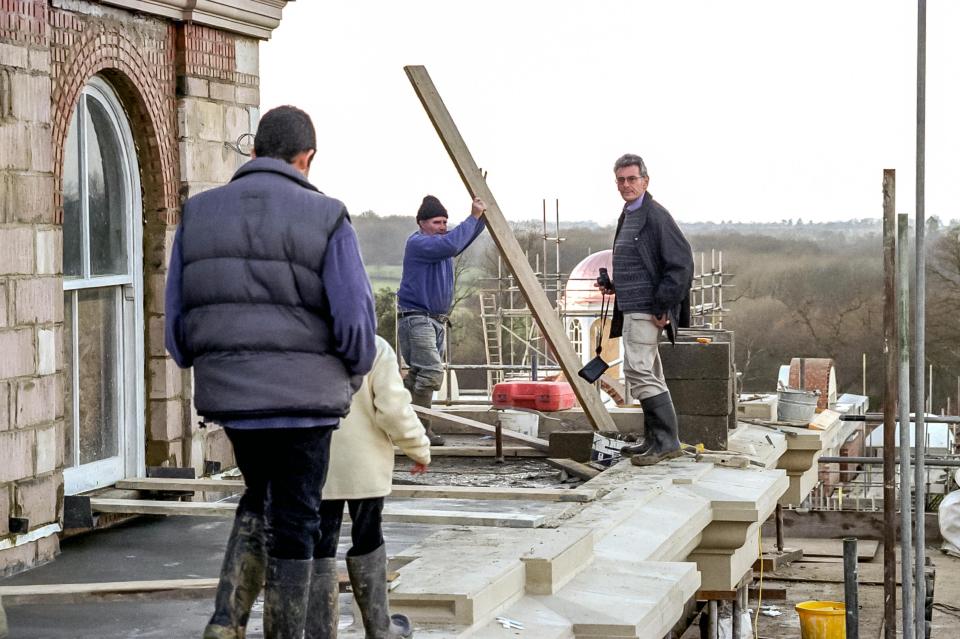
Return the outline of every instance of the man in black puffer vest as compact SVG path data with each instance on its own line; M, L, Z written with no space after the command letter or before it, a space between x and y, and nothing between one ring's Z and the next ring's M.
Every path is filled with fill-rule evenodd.
M227 185L194 196L186 202L172 251L166 293L166 346L180 367L194 367L196 411L206 419L224 425L246 485L227 546L213 616L204 633L206 639L242 639L251 606L264 586L264 630L266 638L302 637L311 581L336 580L336 574L314 574L314 545L318 539L320 498L328 461L330 437L376 357L374 303L357 242L344 204L319 192L306 178L316 147L316 134L308 114L288 105L268 111L261 120L254 142L254 159L242 166Z
M660 334L665 328L673 340L676 326L689 326L689 295L694 267L691 247L669 212L647 192L649 177L643 159L636 155L626 154L615 162L614 169L617 186L625 204L618 223L614 241L612 278L616 296L610 337L622 337L624 357L624 376L632 397L640 400L643 411L645 436L641 443L621 449L623 455L632 455L633 465L646 466L681 454L677 418L669 391L666 385L658 350ZM614 288L607 288L604 292L613 293Z

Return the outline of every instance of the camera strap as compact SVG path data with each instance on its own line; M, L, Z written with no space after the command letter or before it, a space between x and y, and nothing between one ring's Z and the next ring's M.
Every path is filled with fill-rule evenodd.
M602 342L606 319L610 303L610 296L605 293L602 293L601 308L601 314L599 330L597 336L597 343L595 351L596 355L600 357L602 350Z

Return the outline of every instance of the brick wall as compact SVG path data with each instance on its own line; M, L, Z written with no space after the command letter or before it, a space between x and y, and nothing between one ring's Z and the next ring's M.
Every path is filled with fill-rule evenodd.
M25 518L31 531L58 521L62 507L62 454L58 456L57 440L63 430L63 363L58 341L62 335L63 314L59 228L54 224L50 96L49 9L45 0L0 0L0 538L9 537L9 517ZM0 574L50 558L49 545L34 541L0 551Z
M193 24L182 24L177 26L177 113L181 166L181 194L185 198L226 183L246 158L231 148L243 134L253 132L259 119L259 54L257 41ZM205 461L219 462L223 468L235 465L231 447L222 429L211 426L201 428L199 419L188 407L182 429L158 430L157 435L166 435L168 440L155 439L148 453L160 458L174 453L166 443L182 432L183 464L192 466L201 474ZM189 374L176 383L171 370L172 362L164 358L159 348L151 354L151 375L156 381L176 386L184 399L189 400L192 394L192 382ZM174 394L151 396L151 402L158 413L169 414L174 410L168 401Z

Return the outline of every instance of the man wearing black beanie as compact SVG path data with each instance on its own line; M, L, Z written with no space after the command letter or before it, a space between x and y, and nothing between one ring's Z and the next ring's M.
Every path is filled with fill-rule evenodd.
M402 356L410 368L404 383L411 394L413 403L427 408L431 406L434 391L439 390L443 379L442 356L444 352L447 317L453 299L454 285L454 258L465 250L485 228L481 218L486 209L485 203L479 198L474 199L469 217L452 231L447 232L448 213L440 201L432 195L426 195L415 217L419 228L407 239L400 287L398 293L398 345ZM433 432L429 420L422 419L432 446L444 445L444 439Z

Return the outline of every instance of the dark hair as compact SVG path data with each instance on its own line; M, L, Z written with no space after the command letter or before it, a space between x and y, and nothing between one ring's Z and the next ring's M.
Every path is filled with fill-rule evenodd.
M316 132L309 115L301 109L288 105L273 108L261 117L254 141L254 151L257 157L268 157L292 162L297 155L303 152L316 149Z
M614 172L629 166L637 166L640 173L640 177L648 177L647 168L643 160L640 156L633 154L625 154L616 160L614 167Z
M437 197L431 195L427 195L423 199L421 206L418 210L416 218L418 222L441 216L448 217L447 211Z

